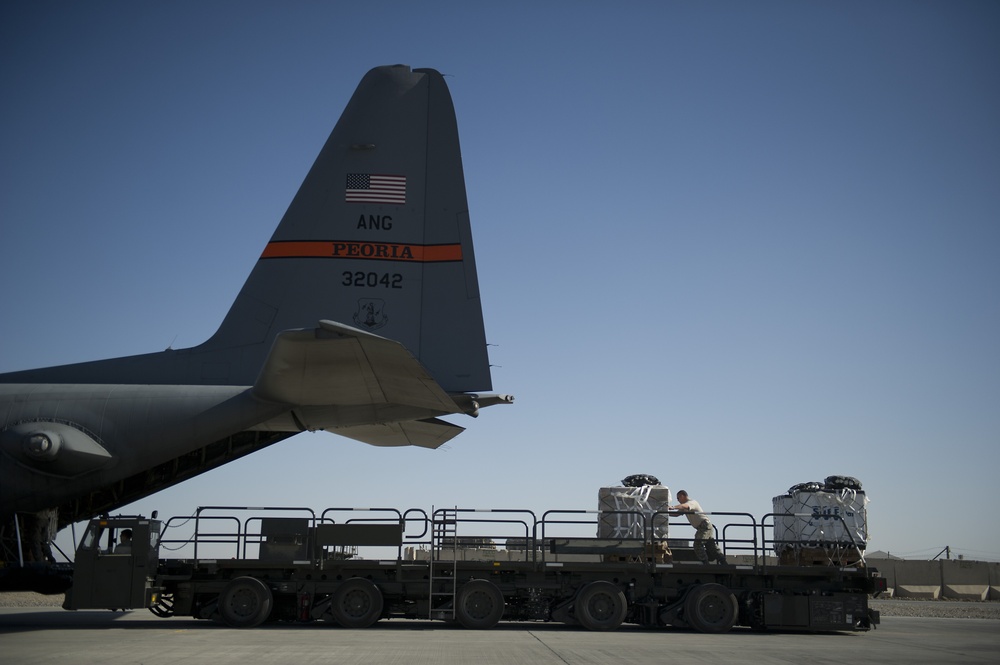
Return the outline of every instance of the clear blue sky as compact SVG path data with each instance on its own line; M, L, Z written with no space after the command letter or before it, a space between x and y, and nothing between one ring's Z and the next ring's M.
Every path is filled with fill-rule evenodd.
M515 406L489 408L444 450L378 449L327 434L302 435L129 507L184 515L202 504L253 504L597 508L597 489L634 473L652 473L675 490L685 488L709 510L769 511L772 497L796 483L841 473L861 478L869 497L870 548L927 557L947 545L971 558L1000 559L1000 196L1000 7L996 2L508 2L491 9L464 2L5 2L0 9L0 372L196 345L214 332L364 72L377 65L403 63L447 73L458 116L496 390L517 395Z

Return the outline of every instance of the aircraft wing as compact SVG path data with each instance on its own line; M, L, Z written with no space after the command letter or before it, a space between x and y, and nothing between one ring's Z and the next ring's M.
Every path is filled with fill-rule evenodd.
M319 328L287 331L278 334L253 388L254 395L260 399L303 407L318 406L350 407L372 405L402 405L440 414L459 413L463 411L429 374L416 358L398 342L339 323L325 320L319 322Z

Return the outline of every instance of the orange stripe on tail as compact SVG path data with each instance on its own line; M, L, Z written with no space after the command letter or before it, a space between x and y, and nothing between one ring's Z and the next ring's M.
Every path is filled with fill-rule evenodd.
M260 259L283 258L336 258L380 260L410 262L454 262L463 260L461 244L429 245L350 241L271 241L266 247Z

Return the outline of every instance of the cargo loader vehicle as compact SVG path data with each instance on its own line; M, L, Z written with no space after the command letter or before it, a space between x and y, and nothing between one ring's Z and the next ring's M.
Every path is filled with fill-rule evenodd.
M347 628L363 628L393 618L454 621L469 629L488 629L503 621L550 621L601 631L614 630L624 623L718 633L740 626L756 630L867 631L879 624L879 614L868 606L868 598L885 590L885 580L861 558L851 565L780 565L764 553L775 548L772 513L759 521L747 513L713 513L718 542L730 563L709 565L696 560L687 540L657 540L647 535L634 538L591 538L601 511L549 511L540 515L528 510L418 509L330 508L318 514L311 509L202 507L192 516L163 521L139 516L107 516L91 520L77 548L74 577L64 605L65 609L148 609L160 617L185 616L216 621L231 627L251 628L268 621L306 622L325 621ZM669 518L664 514L636 512L623 517L640 524ZM125 529L132 533L129 548L114 547ZM675 534L690 526L684 519L671 523ZM160 558L169 551L185 558Z

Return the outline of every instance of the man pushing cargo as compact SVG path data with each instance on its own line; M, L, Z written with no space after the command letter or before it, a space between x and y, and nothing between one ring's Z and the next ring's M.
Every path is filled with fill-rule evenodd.
M677 492L677 500L681 503L670 508L670 514L674 516L684 514L695 529L696 533L694 543L695 554L699 561L707 563L713 561L723 564L727 563L725 558L720 551L715 540L712 524L697 501L689 498L688 494L684 489Z

